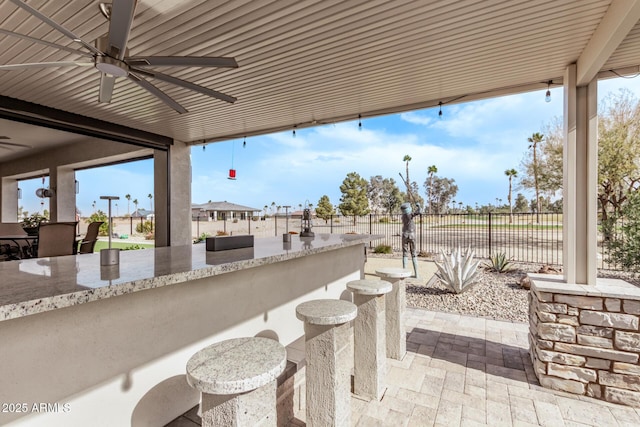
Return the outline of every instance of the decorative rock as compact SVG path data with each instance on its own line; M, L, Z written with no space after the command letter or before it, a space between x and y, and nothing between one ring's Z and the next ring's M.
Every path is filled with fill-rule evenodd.
M537 353L539 359L544 362L553 362L565 365L582 366L587 362L585 357L551 351L543 350L538 350Z
M605 371L599 371L599 383L602 385L636 391L640 391L640 376L614 373L612 373Z
M610 369L611 363L611 361L602 359L591 358L587 358L587 360L584 366L588 368L601 369L606 369L606 370ZM618 363L620 362L616 362L614 363Z
M614 362L613 367L613 371L617 373L635 375L639 375L640 377L640 366L621 362Z
M615 345L617 349L622 350L638 352L640 351L640 333L635 333L620 331L615 331Z
M567 307L565 304L553 303L540 303L539 305L540 311L550 313L567 314Z
M563 391L576 394L585 394L586 388L586 384L581 382L563 379L558 378L544 375L540 375L539 380L542 386L556 390Z
M613 342L611 339L577 334L577 340L578 344L596 347L612 349L613 347Z
M640 314L640 301L634 300L624 300L623 305L623 310L625 313L632 314Z
M598 348L572 344L562 343L557 342L554 347L556 351L592 357L604 359L608 359L614 361L633 363L637 363L639 359L639 355L615 350Z
M594 311L584 310L580 312L580 323L585 324L598 326L611 327L622 329L638 330L638 317L632 315L615 313L606 313Z
M597 336L607 338L613 338L613 329L609 328L587 325L582 325L576 328L576 333L583 335Z
M577 307L582 309L601 310L603 309L603 302L602 298L582 296L567 295L559 294L554 295L554 302L558 303L562 303L566 304L570 306Z
M547 363L547 373L551 376L555 376L566 379L571 380L579 381L584 383L595 382L597 378L596 370L582 368L573 366L562 365L554 363Z
M553 341L557 341L569 343L576 343L576 333L575 328L569 325L564 325L552 323L543 323L538 326L538 334L540 338Z
M606 298L605 301L605 307L606 311L613 312L620 312L621 308L621 300L617 298ZM639 313L634 313L637 314Z
M611 387L604 387L604 399L609 402L627 405L636 407L640 406L640 393L632 391L619 389Z

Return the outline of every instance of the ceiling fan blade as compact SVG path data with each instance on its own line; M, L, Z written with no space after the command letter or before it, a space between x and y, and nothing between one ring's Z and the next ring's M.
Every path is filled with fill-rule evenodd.
M33 148L33 147L29 145L16 143L6 142L0 142L0 148L10 149L11 148L3 147L3 145L5 146L21 148Z
M10 64L0 65L0 71L16 70L20 69L39 68L63 67L72 66L93 66L95 63L91 62L63 61L57 62L46 62L34 63L14 64Z
M189 112L187 110L170 97L156 87L154 85L130 72L128 78L140 86L145 89L158 98L167 105L176 111L181 114Z
M30 41L34 43L45 45L50 47L84 56L90 57L94 56L92 54L65 46L53 43L33 37L18 33L2 29L0 29L0 34L4 34L6 35L15 37Z
M179 86L201 93L205 95L225 101L231 103L233 103L238 99L229 95L186 81L167 75L161 73L148 71L139 69L131 69L134 71L147 76Z
M96 54L102 55L103 53L98 50L93 46L85 42L76 35L62 26L58 24L29 5L20 0L9 0L17 6L21 8L50 26L54 28L69 38L76 42L81 44L91 51Z
M176 66L199 67L220 67L237 68L238 65L234 57L194 57L190 56L186 57L172 56L137 56L135 57L126 58L126 62L132 66Z
M112 95L116 78L116 77L105 73L101 73L101 77L99 93L99 102L104 103L111 103Z
M113 0L111 11L108 37L109 49L109 55L121 60L123 59L126 51L126 47L133 21L136 4L136 0Z

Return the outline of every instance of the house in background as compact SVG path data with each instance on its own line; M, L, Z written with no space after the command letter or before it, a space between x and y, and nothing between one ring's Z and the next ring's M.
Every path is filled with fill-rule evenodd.
M136 209L131 215L131 217L136 218L144 218L148 220L149 220L154 217L154 212L149 210L143 209Z
M234 219L245 220L257 215L261 212L261 209L231 203L226 201L220 202L210 202L202 204L192 204L192 220L211 221Z

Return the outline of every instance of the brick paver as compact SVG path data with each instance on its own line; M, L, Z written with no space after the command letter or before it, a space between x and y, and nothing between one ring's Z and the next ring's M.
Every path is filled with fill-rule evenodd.
M352 397L352 426L364 427L383 426L406 426L410 427L437 426L453 427L460 426L598 426L640 426L640 408L632 408L542 388L535 378L528 353L528 324L476 318L457 314L435 312L409 307L406 312L407 342L407 354L402 361L387 359L386 392L381 401L366 401ZM304 421L296 420L290 425L303 426ZM173 426L193 424L177 424L185 418L175 420Z

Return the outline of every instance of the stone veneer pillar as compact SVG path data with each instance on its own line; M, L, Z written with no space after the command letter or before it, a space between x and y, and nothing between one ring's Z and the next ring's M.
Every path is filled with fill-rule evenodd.
M349 426L351 413L351 377L350 373L353 362L351 339L352 330L350 322L357 316L357 307L350 302L341 300L320 299L306 302L296 306L296 316L304 322L306 362L306 425L310 427L329 426Z
M571 393L588 396L610 402L639 407L640 401L640 289L622 280L599 278L596 285L579 285L563 283L561 277L529 274L531 280L530 303L530 351L535 373L542 386Z
M385 295L386 305L386 350L387 357L398 360L402 360L406 353L406 332L404 320L404 314L406 306L406 291L404 281L405 278L411 277L412 273L409 269L388 267L376 270L376 274L382 278L391 282L393 286L393 290Z
M386 281L366 279L347 282L347 288L354 294L354 302L358 308L358 314L354 322L354 394L363 397L380 400L383 396L384 388L383 379L385 374L386 356L385 317L385 300L384 295L392 290L392 284Z

